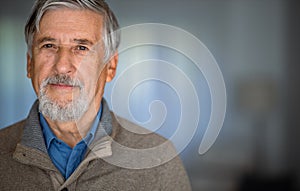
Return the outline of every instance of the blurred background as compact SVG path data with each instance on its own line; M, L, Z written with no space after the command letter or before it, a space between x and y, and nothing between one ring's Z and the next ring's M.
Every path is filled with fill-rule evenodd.
M180 155L186 168L191 181L193 190L210 191L226 191L265 190L279 191L300 190L300 153L299 149L300 141L300 105L299 100L300 92L298 86L300 81L298 56L300 48L300 28L299 24L300 14L300 3L296 0L162 0L145 1L141 0L131 0L127 1L107 0L118 18L122 27L140 23L162 23L182 28L195 36L203 42L214 56L223 74L227 90L227 111L223 127L214 145L203 155L198 155L198 150L209 115L210 109L210 102L208 88L201 72L195 73L190 71L194 69L187 63L184 72L188 73L200 97L201 115L198 130L190 143ZM2 128L26 117L30 108L36 97L31 86L30 80L26 79L26 46L24 40L23 29L34 0L1 1L0 13L0 124ZM165 101L168 112L164 126L158 133L166 137L170 136L172 126L177 126L179 113L178 100L174 91L166 89L162 84L150 84L141 87L132 93L131 112L140 121L147 120L148 104L145 100L152 100L157 99ZM120 58L119 75L125 68L126 56ZM105 97L109 101L112 86L108 85ZM138 53L153 52L153 47L147 48Z

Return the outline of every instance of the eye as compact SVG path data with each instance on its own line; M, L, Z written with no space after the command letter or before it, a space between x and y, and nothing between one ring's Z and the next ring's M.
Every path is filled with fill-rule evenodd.
M55 48L57 47L53 44L45 44L41 47L47 49Z
M83 51L89 51L89 49L87 47L83 46L78 46L77 45L76 50Z

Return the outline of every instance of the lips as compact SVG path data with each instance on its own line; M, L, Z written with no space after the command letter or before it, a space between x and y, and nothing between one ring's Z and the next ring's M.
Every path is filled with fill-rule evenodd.
M64 84L50 84L51 86L64 87L73 87L75 86Z
M72 89L76 87L78 86L76 86L65 84L48 84L52 87L58 89L67 89L65 90L70 89Z

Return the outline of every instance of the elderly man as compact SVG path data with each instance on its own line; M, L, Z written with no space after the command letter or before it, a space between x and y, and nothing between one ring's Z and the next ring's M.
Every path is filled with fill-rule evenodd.
M119 43L118 23L113 13L103 0L37 0L25 28L26 42L28 46L27 61L27 76L31 79L33 87L38 99L33 105L27 119L15 124L0 131L0 190L152 190L190 190L189 181L179 158L176 156L158 164L151 165L151 161L161 161L149 151L150 155L128 155L125 148L131 148L135 150L152 148L160 145L168 141L153 133L139 134L127 130L121 124L132 127L138 131L145 130L123 119L117 118L110 112L104 99L102 98L105 84L114 78L118 61L118 55L117 50ZM163 155L174 150L170 143L169 143L159 155Z

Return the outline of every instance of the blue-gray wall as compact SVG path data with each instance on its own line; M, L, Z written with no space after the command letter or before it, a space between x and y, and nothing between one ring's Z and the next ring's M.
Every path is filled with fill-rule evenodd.
M297 162L287 165L290 161L290 153L299 151L291 149L290 145L298 143L288 141L291 132L298 133L292 128L287 128L287 123L289 111L290 98L289 94L295 92L289 90L288 83L293 81L290 74L294 65L288 64L290 55L289 48L293 41L289 36L297 34L290 31L292 27L290 21L291 14L290 10L297 12L298 8L293 8L293 1L277 0L163 0L157 1L131 0L125 1L109 0L108 2L118 17L122 27L140 23L162 23L179 27L191 33L203 42L214 56L223 74L227 90L228 101L226 117L223 128L215 144L205 155L198 155L198 147L202 138L205 121L201 123L195 137L181 155L190 176L194 190L236 190L243 175L252 172L262 172L267 177L280 177L285 174L298 174L292 170ZM4 127L25 117L35 98L30 81L26 77L26 50L23 33L23 27L33 1L23 1L19 0L2 2L0 9L0 106L0 127ZM145 84L132 93L132 112L138 120L147 120L148 111L140 110L148 108L148 103L142 101L159 99L164 101L169 112L165 122L166 128L176 125L180 114L177 95L162 84ZM206 107L205 103L211 101L207 97L207 88L201 73L193 73L191 68L185 68L194 84L198 84L196 90L201 98L200 103L204 118L209 115L210 110ZM126 63L125 58L121 57L119 75L125 67L122 63ZM105 97L110 100L111 85L108 85ZM160 130L161 134L168 137L171 132L167 130ZM165 73L161 75L173 75Z

